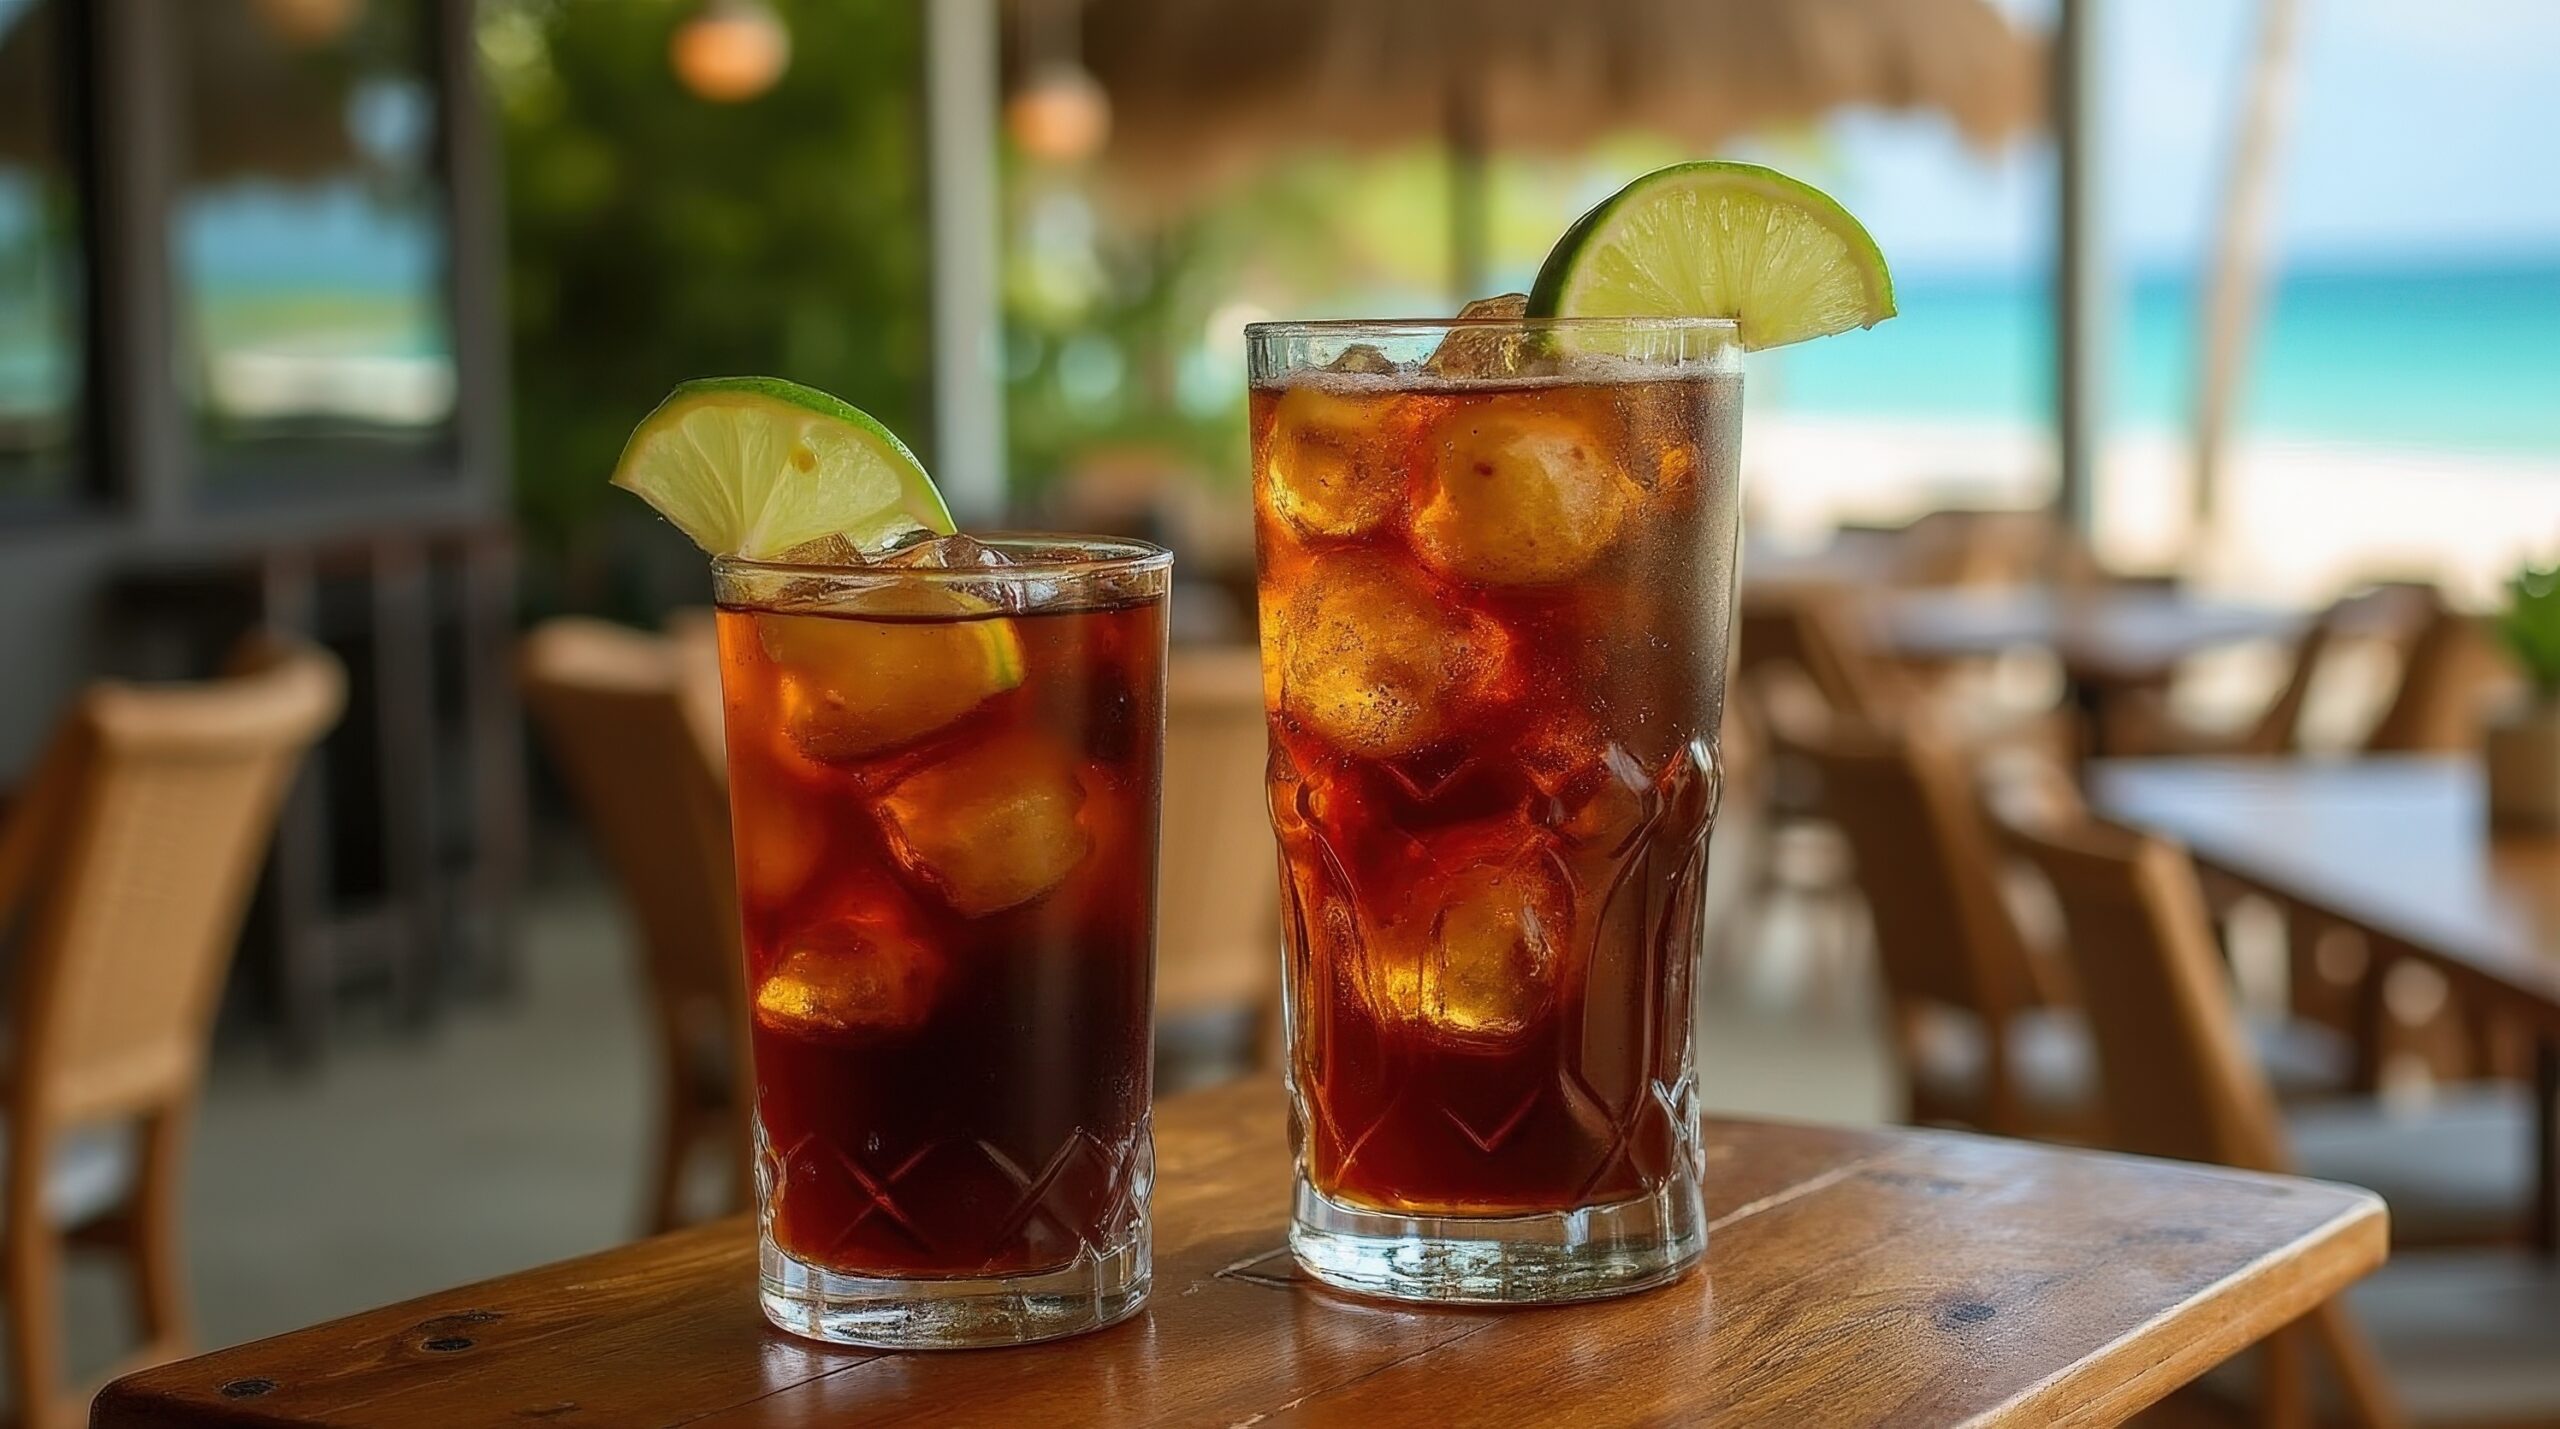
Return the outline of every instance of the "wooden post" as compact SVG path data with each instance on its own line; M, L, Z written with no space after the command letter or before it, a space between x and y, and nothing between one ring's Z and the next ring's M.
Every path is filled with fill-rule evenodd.
M997 144L999 32L996 0L931 0L924 9L925 146L932 252L930 290L934 443L930 456L937 483L964 526L999 514L1007 499L1004 392L1002 387Z
M176 300L168 234L182 156L172 32L175 22L161 0L102 0L86 14L94 84L83 128L93 175L89 285L96 316L90 401L106 500L137 529L162 534L183 525L190 511L190 469L195 457L187 416L171 379Z
M2294 0L2260 0L2259 39L2248 92L2231 144L2200 313L2201 342L2194 398L2192 511L2200 533L2212 525L2232 417L2242 403L2243 382L2261 306L2276 157L2293 102L2299 7Z
M2054 282L2055 332L2055 411L2057 446L2057 508L2074 532L2087 535L2094 515L2094 478L2104 439L2108 348L2112 338L2113 297L2104 248L2099 194L2100 98L2098 91L2100 0L2062 0L2054 43L2054 127L2057 156L2057 246Z

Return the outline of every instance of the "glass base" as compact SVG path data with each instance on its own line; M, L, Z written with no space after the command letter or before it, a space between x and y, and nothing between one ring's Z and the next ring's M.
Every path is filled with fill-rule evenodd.
M815 1266L790 1256L766 1238L761 1245L761 1303L768 1321L782 1330L814 1340L895 1350L987 1347L1024 1344L1079 1334L1114 1324L1144 1307L1151 1283L1150 1247L1144 1234L1124 1246L1053 1271L1022 1276L954 1279L902 1279L863 1277Z
M1344 1290L1398 1300L1485 1304L1546 1304L1610 1297L1671 1283L1703 1256L1707 1238L1703 1205L1694 1185L1671 1184L1647 1198L1562 1212L1482 1218L1411 1216L1349 1207L1326 1197L1299 1179L1290 1242L1297 1264L1317 1279Z

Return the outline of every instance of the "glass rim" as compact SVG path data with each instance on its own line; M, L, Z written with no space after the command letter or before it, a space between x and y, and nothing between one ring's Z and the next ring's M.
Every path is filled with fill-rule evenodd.
M873 583L904 582L934 584L1007 582L1027 578L1055 579L1064 576L1103 576L1167 570L1175 558L1170 550L1133 538L1087 534L1013 530L961 533L993 548L1054 553L998 566L940 567L849 565L764 560L735 555L714 556L710 562L715 575L739 574Z
M1739 319L1723 317L1648 316L1560 316L1528 317L1478 316L1474 317L1350 318L1271 320L1248 323L1243 330L1248 339L1358 333L1419 333L1469 329L1590 330L1706 332L1722 331L1739 338Z

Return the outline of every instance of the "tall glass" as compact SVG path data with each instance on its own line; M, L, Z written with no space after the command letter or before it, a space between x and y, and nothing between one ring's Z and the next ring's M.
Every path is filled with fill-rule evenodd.
M1261 631L1270 737L1268 798L1282 853L1291 1092L1297 1153L1292 1249L1305 1270L1340 1287L1402 1299L1539 1303L1620 1293L1673 1279L1705 1249L1690 1023L1734 571L1741 352L1730 322L1582 319L1258 324L1248 328Z
M1151 981L1169 555L1136 542L1043 536L943 541L903 563L854 568L714 562L730 793L751 1020L763 1308L777 1327L820 1339L901 1349L1028 1342L1100 1327L1136 1311L1150 1286Z

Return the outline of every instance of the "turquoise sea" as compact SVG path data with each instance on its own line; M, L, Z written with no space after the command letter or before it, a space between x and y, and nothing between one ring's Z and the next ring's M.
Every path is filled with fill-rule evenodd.
M2283 273L2271 290L2241 430L2251 436L2560 457L2560 260L2431 267L2299 268ZM1897 285L1900 317L1873 330L1755 358L1754 383L1779 412L1993 421L2043 421L2049 406L2049 300L2040 280L1909 275ZM2114 419L2127 426L2181 426L2188 420L2196 321L2195 281L2188 275L2150 275L2131 282L2120 306L2111 387Z

